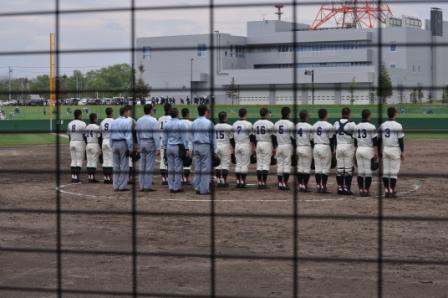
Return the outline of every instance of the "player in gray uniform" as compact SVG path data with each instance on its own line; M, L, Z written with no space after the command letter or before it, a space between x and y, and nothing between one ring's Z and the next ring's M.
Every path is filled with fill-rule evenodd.
M137 139L141 156L140 161L140 191L145 192L150 192L154 191L152 187L153 175L156 154L159 155L160 145L159 127L158 122L153 116L153 106L150 104L145 104L143 108L145 115L138 119L136 126Z
M112 157L113 159L112 149L110 143L110 135L109 131L111 124L113 120L113 109L108 106L105 111L107 118L102 121L100 125L100 129L102 134L103 143L102 141L102 151L103 161L102 168L103 166L104 184L112 184L112 178L113 170Z
M398 176L400 169L401 163L404 159L404 135L402 125L395 120L398 112L395 107L390 107L387 111L389 120L380 125L380 132L382 147L383 173L383 181L385 189L385 197L397 197L396 187Z
M271 162L271 157L275 154L275 150L277 146L277 140L274 129L274 124L268 120L269 112L268 108L260 108L260 115L261 119L255 122L253 126L253 130L255 134L256 140L257 173L258 189L267 189L267 180L270 168Z
M84 132L85 132L86 125L84 121L82 121L82 111L78 109L74 111L74 120L69 123L67 131L69 136L70 142L71 166L71 181L74 183L79 183L80 179L79 178L85 155L85 150L86 144Z
M334 127L336 135L336 141L337 145L336 150L336 154L337 166L336 177L338 188L338 195L353 195L351 188L353 175L355 151L354 140L353 136L356 129L356 124L351 119L351 110L346 107L342 109L341 114L342 118L334 123Z
M182 121L187 129L188 147L189 152L193 152L192 133L191 129L192 123L190 119L190 113L188 108L183 108L181 111L182 117ZM189 178L191 171L191 165L183 168L183 172L182 183L187 185L190 184L189 179Z
M164 147L165 142L164 141L165 136L164 131L165 128L167 123L171 118L170 113L172 107L171 104L166 104L165 103L164 108L165 115L159 118L160 138L161 138L160 143L161 143L160 154L160 173L162 180L162 185L168 185L167 161L167 157L165 156L165 152L167 148Z
M87 165L88 183L96 183L98 182L95 178L99 155L100 155L101 151L102 140L100 128L97 123L97 116L94 112L88 116L91 123L87 126L85 134L87 143L86 150L87 161Z

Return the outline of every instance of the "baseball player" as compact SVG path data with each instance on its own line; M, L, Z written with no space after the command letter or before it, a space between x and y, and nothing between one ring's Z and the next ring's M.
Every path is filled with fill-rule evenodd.
M299 113L300 122L296 126L296 136L297 148L296 152L298 157L298 163L297 167L298 175L298 191L303 192L309 192L308 184L310 177L311 167L313 155L312 152L313 143L312 138L313 135L312 130L312 126L308 123L309 119L308 111L304 110Z
M167 158L168 164L167 168L168 172L168 185L171 193L178 193L183 192L182 187L183 163L183 155L187 153L185 151L188 145L187 134L184 123L178 118L179 113L176 108L171 108L170 113L171 118L166 124L164 128L164 136L163 140Z
M274 124L268 120L269 114L269 110L266 108L260 108L260 115L261 119L255 122L253 126L253 130L255 134L256 138L257 171L258 189L266 189L267 185L266 184L270 168L272 155L275 154L275 150L277 146L277 139L275 135L274 128Z
M376 127L370 123L371 119L371 112L368 110L362 110L362 122L357 125L354 133L355 141L357 148L356 152L357 170L357 179L360 192L360 196L364 197L371 196L369 191L372 181L372 175L371 162L372 158L377 158L378 154L378 137Z
M387 113L389 120L380 125L380 129L382 148L383 170L383 181L385 189L385 197L397 197L396 187L399 170L400 172L401 161L404 161L404 135L402 125L395 120L398 112L394 106L387 109Z
M138 161L137 154L138 156L138 151L134 147L129 158L128 159L129 169L129 173L128 184L134 184L134 175L133 173L134 161ZM135 129L136 125L136 120L132 118L132 114L133 110L131 105L131 110L127 119L131 122L132 131L133 143L133 144L137 144L138 142L137 137L137 133Z
M208 119L209 111L206 105L200 105L198 108L198 113L199 117L193 122L192 126L193 154L195 174L193 185L198 195L206 195L210 194L210 182L212 167L212 159L215 153L214 130L214 124Z
M91 183L95 183L99 182L95 179L96 170L99 156L101 152L101 148L102 142L101 132L100 128L97 123L97 114L93 113L89 115L90 123L86 128L85 134L87 142L86 151L87 162L87 166L88 182Z
M336 177L338 188L338 195L353 195L351 188L353 173L355 151L354 140L353 136L356 129L356 124L351 119L351 110L346 107L342 109L341 114L342 118L334 123L334 128L336 136L336 154L337 166Z
M79 183L80 179L79 178L85 155L85 149L86 145L84 133L86 128L86 125L84 121L82 121L82 110L74 110L74 120L69 123L67 132L69 136L70 142L71 166L71 179L72 183Z
M113 185L114 191L119 192L130 191L127 187L129 176L128 172L129 168L129 157L134 148L133 146L132 123L128 118L131 114L132 108L131 106L125 106L120 109L120 117L116 119L111 123L110 130L110 142L113 154Z
M155 161L155 157L159 154L160 146L159 126L157 120L153 116L153 106L150 104L145 104L143 108L145 115L138 119L136 126L137 135L137 139L139 146L141 156L140 161L140 171L141 171L139 179L140 189L141 192L150 192L154 191L152 187L153 175Z
M164 108L165 115L159 118L158 123L159 121L159 127L161 131L160 135L161 139L160 158L160 174L162 178L162 185L168 185L167 176L167 166L164 161L166 160L166 157L164 156L166 147L165 149L164 144L165 144L164 139L165 135L163 132L166 126L167 122L171 119L170 112L171 108L172 108L171 104L165 103Z
M313 138L314 144L313 155L315 163L315 175L317 186L317 192L322 193L328 193L327 188L328 175L330 171L332 157L334 153L335 138L334 137L335 134L333 125L332 125L327 121L328 117L328 113L326 109L321 109L317 112L320 120L313 125Z
M218 180L218 187L228 187L227 179L229 171L231 160L231 156L234 151L235 145L234 137L232 130L232 126L227 123L228 120L226 111L218 113L219 123L215 125L215 138L217 155L221 161L220 165L216 169L216 176Z
M182 116L182 121L184 124L186 128L188 143L188 148L190 152L193 152L192 133L191 129L192 123L190 119L190 113L188 108L183 108L181 112ZM191 166L183 168L183 172L182 183L185 184L189 185L189 178L191 171Z
M236 165L235 167L237 188L246 188L246 180L248 169L250 162L250 157L255 151L255 137L253 134L253 127L251 123L247 119L247 111L244 107L239 110L239 115L240 119L235 122L232 127L234 133L235 147L235 153Z
M105 111L107 118L103 120L100 124L100 128L102 135L103 140L102 145L103 162L102 167L103 167L104 183L107 184L112 184L112 175L113 171L112 156L112 149L110 143L110 135L109 131L111 124L113 120L113 109L108 106Z
M293 122L289 120L291 112L291 109L288 107L283 107L281 110L282 119L275 123L274 128L276 133L276 137L278 145L276 153L277 164L278 190L289 190L288 183L289 177L291 170L291 159L293 152L293 148L295 148L295 126Z

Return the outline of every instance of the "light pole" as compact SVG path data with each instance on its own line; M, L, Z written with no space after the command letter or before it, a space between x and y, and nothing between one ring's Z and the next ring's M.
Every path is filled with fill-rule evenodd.
M304 74L308 76L311 76L312 92L312 105L314 105L315 97L315 83L314 74L314 70L305 70Z
M193 98L193 66L194 58L191 58L190 61L190 102L192 102Z
M9 97L9 101L11 101L11 88L12 90L11 85L11 81L12 71L13 73L12 67L9 66L8 69L8 79L9 77L8 81Z
M217 35L217 74L219 74L221 69L221 54L220 56L221 50L221 39L220 32L221 31L217 30L215 32Z

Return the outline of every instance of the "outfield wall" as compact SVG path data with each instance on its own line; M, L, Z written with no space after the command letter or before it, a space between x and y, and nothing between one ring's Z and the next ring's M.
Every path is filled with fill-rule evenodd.
M5 120L0 122L0 133L21 133L38 132L42 133L51 132L56 132L56 121L53 119L52 126L52 130L50 130L50 120ZM405 130L448 130L448 119L446 118L423 119L419 118L400 118L398 122L402 123ZM63 120L59 126L60 132L65 132L69 120ZM230 118L228 123L232 123L238 119ZM372 119L372 123L377 124L378 119ZM253 123L259 119L247 119ZM334 123L337 119L329 119L330 123ZM362 119L354 118L353 120L357 123ZM316 119L312 118L310 124L318 120ZM272 118L271 121L274 122L279 119Z

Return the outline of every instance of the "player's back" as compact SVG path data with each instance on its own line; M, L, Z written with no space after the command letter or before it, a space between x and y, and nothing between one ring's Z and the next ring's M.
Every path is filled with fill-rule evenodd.
M92 123L87 126L85 130L85 134L87 141L87 143L98 143L98 139L101 135L100 128L97 124Z
M84 141L84 135L86 128L86 124L84 121L78 120L72 120L68 125L68 132L71 141Z
M295 138L294 133L294 123L291 121L287 119L281 119L276 122L274 126L274 131L275 131L278 144L279 145L292 144L292 142L291 138Z
M227 123L219 123L215 125L215 139L218 145L223 144L230 144L230 141L233 137L233 131L232 126Z
M249 121L245 120L237 120L233 125L235 143L239 144L242 143L250 143L250 137L253 133L253 127L251 123Z
M297 146L309 146L311 145L312 135L312 127L309 123L305 122L299 122L296 126L296 138Z
M356 137L358 147L372 147L373 145L373 139L378 136L377 135L376 127L372 124L369 122L360 122L356 127L356 128L354 135L355 139Z
M334 135L334 127L329 122L325 121L317 121L313 126L313 139L315 144L330 144L330 140Z
M393 121L390 120L385 122L380 126L380 130L382 141L383 146L390 147L399 147L399 139L403 138L404 136L402 125L396 121L392 120Z
M356 123L347 119L343 119L345 118L339 120L334 123L334 129L336 134L337 144L353 144L354 142L354 137L353 135L356 129Z
M110 134L109 130L111 126L112 121L114 121L114 119L112 118L105 118L100 124L100 131L101 129L103 139L108 139L110 138Z
M171 116L167 115L163 115L165 116L161 116L158 120L160 129L163 130L164 130L167 123L171 118Z
M271 142L272 140L271 136L273 135L274 131L274 124L270 121L266 119L261 119L257 121L256 121L253 126L253 130L255 134L257 142Z

